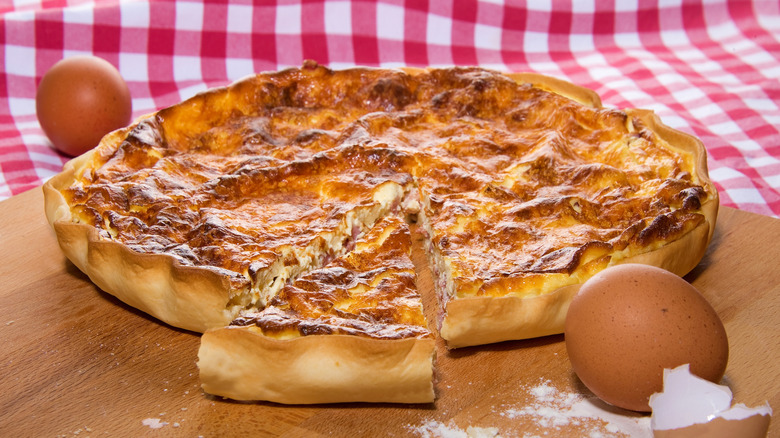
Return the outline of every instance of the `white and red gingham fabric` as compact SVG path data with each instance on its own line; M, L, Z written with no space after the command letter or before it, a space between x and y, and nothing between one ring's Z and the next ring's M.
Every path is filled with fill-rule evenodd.
M599 92L606 106L647 108L656 111L667 125L698 136L708 148L710 174L719 189L722 204L766 215L780 216L780 3L776 1L600 1L592 0L499 2L483 0L250 1L204 0L165 1L0 0L0 200L37 186L59 171L68 158L52 150L35 117L35 88L42 75L60 58L78 54L94 54L114 63L129 84L136 116L170 105L207 88L228 83L254 72L300 65L305 58L336 68L358 65L379 66L421 66L476 65L507 71L533 71L566 79Z

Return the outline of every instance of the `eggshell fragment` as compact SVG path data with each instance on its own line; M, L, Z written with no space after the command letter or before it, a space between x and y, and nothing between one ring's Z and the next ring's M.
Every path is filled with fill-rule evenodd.
M588 280L573 299L567 314L565 329L566 348L574 371L579 378L596 396L613 405L635 411L649 411L648 399L653 393L661 391L663 384L663 370L688 363L695 374L712 381L719 381L724 374L728 359L728 342L724 326L713 308L695 288L677 275L656 267L636 264L625 264L608 268Z
M56 149L70 156L80 155L96 146L105 134L125 126L130 122L132 114L132 101L128 86L115 67L107 61L100 58L89 56L74 56L58 62L44 74L36 92L36 111L41 127Z
M768 403L754 408L749 408L742 404L731 406L732 394L729 388L700 378L690 373L689 365L685 364L676 368L664 370L664 387L663 392L652 394L649 403L652 409L651 427L655 438L682 438L701 437L724 438L728 437L761 438L766 436L769 427L772 411Z

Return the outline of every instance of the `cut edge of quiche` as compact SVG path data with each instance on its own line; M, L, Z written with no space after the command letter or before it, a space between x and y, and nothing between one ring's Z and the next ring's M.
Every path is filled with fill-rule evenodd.
M240 400L263 400L288 404L301 404L347 402L379 402L428 403L434 400L433 364L435 356L435 342L422 310L422 298L416 288L416 274L411 258L411 235L403 219L391 216L380 220L369 232L358 240L355 250L318 269L310 271L289 285L263 310L245 311L227 327L210 329L203 334L198 355L198 364L203 388L206 392Z

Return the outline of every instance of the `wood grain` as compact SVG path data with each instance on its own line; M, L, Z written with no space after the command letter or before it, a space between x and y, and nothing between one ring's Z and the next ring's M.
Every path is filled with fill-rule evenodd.
M200 390L196 363L199 335L166 326L101 292L62 255L42 212L43 200L39 189L0 202L0 310L0 390L0 436L281 436L419 436L420 426L431 421L464 430L469 426L497 428L502 436L522 436L526 432L542 435L547 431L537 417L509 415L534 401L528 390L544 382L561 391L592 396L572 374L561 335L450 351L439 341L437 364L437 402L429 405L395 405L355 404L328 406L285 406L266 403L238 403L207 395ZM725 380L733 390L735 401L753 405L768 401L776 410L780 403L780 340L778 336L780 303L780 220L723 208L711 247L700 265L687 278L709 299L723 320L730 338L731 354ZM417 240L415 251L420 287L426 294L427 309L432 312L431 279ZM597 420L559 426L553 435L578 434L604 423ZM771 425L769 436L780 437L780 426ZM144 424L158 421L168 424L156 429ZM615 409L616 414L630 419L636 415Z

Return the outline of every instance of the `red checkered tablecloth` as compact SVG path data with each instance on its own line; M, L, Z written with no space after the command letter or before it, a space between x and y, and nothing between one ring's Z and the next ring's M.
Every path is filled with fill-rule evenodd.
M355 65L402 66L478 65L505 71L533 71L566 79L599 92L606 106L651 108L670 126L698 136L708 148L710 174L720 192L722 204L766 215L780 216L780 1L687 1L542 1L512 2L457 0L292 1L158 1L0 0L0 199L34 188L59 171L68 158L54 151L40 129L35 113L35 88L42 75L60 58L80 54L94 54L114 63L129 84L136 116L170 105L207 88L228 83L254 72L300 65L305 58L336 68Z

